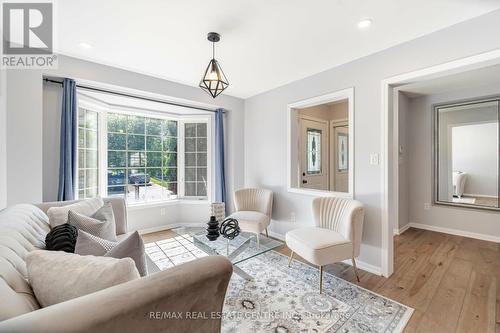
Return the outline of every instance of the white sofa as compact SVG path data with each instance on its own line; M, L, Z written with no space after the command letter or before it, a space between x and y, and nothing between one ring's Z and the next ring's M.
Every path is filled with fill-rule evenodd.
M45 248L44 239L50 228L46 212L49 207L65 205L70 202L41 204L37 206L29 204L16 205L0 211L0 333L16 333L20 332L33 333L138 332L219 332L221 320L216 317L206 320L159 320L151 317L151 312L160 311L204 313L217 313L222 311L225 293L232 271L232 264L223 256L212 256L200 259L87 295L41 309L27 279L27 271L24 257L31 251ZM105 199L104 202L111 202L115 217L117 234L120 239L127 235L127 223L125 202L121 199Z

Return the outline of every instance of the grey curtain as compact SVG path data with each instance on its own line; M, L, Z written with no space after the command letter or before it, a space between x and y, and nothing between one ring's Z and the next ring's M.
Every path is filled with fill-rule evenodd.
M59 174L58 201L74 200L76 163L77 145L77 114L76 91L76 84L74 80L65 78L62 84L63 93L62 100L61 126L60 131L60 151Z
M223 127L224 109L217 109L215 115L215 200L221 202L226 202L225 174L225 170L224 166L225 164L224 147L224 125ZM227 206L226 209L227 212Z

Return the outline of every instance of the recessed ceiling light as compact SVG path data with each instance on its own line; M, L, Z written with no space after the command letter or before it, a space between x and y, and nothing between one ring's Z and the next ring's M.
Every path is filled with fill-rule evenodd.
M80 41L79 46L84 49L89 49L93 47L89 44L85 42L81 42Z
M365 29L369 28L372 24L372 20L370 19L364 19L359 22L358 23L358 28L361 29Z

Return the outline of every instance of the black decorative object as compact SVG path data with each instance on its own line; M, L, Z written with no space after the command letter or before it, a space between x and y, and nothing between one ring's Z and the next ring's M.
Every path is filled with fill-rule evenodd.
M240 232L240 228L237 220L233 218L227 218L221 223L220 230L219 230L221 235L225 238L231 240L238 236Z
M66 223L65 224L59 225L53 228L46 236L45 240L46 250L61 251L69 252L70 253L74 253L78 231L76 227Z
M220 41L220 35L215 32L209 32L207 38L212 44L213 52L213 56L207 67L203 76L200 82L199 87L215 98L226 89L230 85L219 63L215 58L215 43Z
M219 224L215 216L212 216L211 215L210 220L207 224L208 226L206 230L207 230L207 234L206 237L211 241L215 241L219 236Z

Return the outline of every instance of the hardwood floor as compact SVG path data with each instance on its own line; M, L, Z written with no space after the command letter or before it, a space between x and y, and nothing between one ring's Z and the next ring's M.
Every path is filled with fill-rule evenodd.
M411 228L401 235L395 237L395 273L389 278L384 278L359 269L361 282L357 283L352 267L342 263L326 266L325 271L356 284L409 306L413 307L415 311L404 332L421 332L430 333L461 332L500 333L500 244L457 236ZM170 230L142 236L146 243L175 236ZM284 246L276 250L286 255L290 254L289 249ZM303 261L299 256L294 257Z

